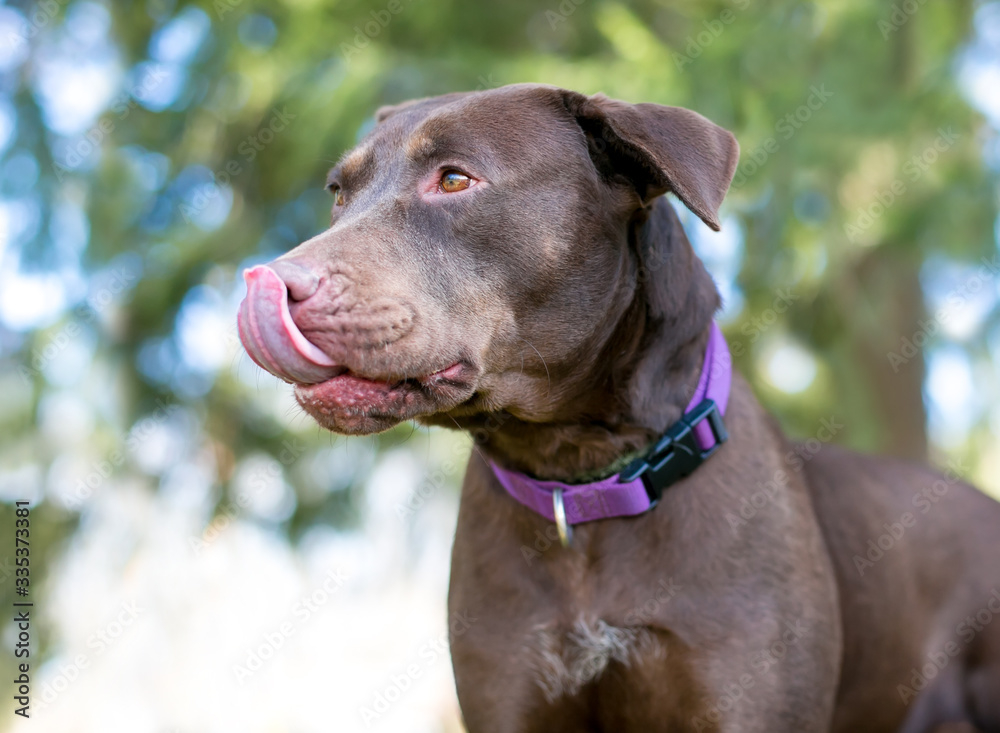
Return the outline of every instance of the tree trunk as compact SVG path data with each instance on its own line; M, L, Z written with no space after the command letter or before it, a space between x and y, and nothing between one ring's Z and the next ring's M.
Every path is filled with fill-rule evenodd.
M847 321L853 324L852 342L866 391L871 395L873 411L883 426L880 452L899 457L927 461L928 449L923 389L925 366L923 351L918 348L915 353L903 348L905 341L923 343L919 321L926 317L917 259L884 246L860 260L855 269L859 293L864 300Z

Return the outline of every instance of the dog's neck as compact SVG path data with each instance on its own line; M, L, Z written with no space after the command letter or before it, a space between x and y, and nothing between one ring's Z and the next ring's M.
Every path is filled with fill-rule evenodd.
M613 325L612 337L597 348L589 370L579 378L558 411L558 419L542 423L526 421L507 413L484 416L474 431L481 448L502 465L541 478L572 482L590 481L618 472L681 416L695 390L701 370L712 318L720 299L710 276L694 253L674 211L666 200L660 197L633 222L630 232L630 256L636 259L628 281L621 283L621 302L626 305Z

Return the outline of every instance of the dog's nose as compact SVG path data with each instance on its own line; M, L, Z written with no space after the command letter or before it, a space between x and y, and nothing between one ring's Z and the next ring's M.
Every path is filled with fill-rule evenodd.
M290 300L295 301L304 301L316 293L320 285L320 277L305 263L292 259L278 259L268 266L275 271L287 287Z

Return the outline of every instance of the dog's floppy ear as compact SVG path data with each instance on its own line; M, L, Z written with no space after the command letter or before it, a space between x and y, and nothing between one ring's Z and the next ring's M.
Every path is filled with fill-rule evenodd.
M603 175L622 175L631 180L644 203L668 191L672 192L710 227L719 231L718 210L732 180L739 159L739 145L732 134L691 110L648 103L631 104L599 94L590 97L572 92L565 92L566 105L586 134L591 155Z

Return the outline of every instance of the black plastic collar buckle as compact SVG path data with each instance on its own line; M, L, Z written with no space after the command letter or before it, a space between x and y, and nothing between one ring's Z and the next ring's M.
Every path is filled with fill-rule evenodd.
M651 503L651 508L658 503L664 490L679 479L692 473L728 439L728 433L714 400L705 399L668 429L645 457L632 462L620 475L620 481L629 482L641 477ZM703 451L697 443L694 427L707 418L716 441L715 445Z

